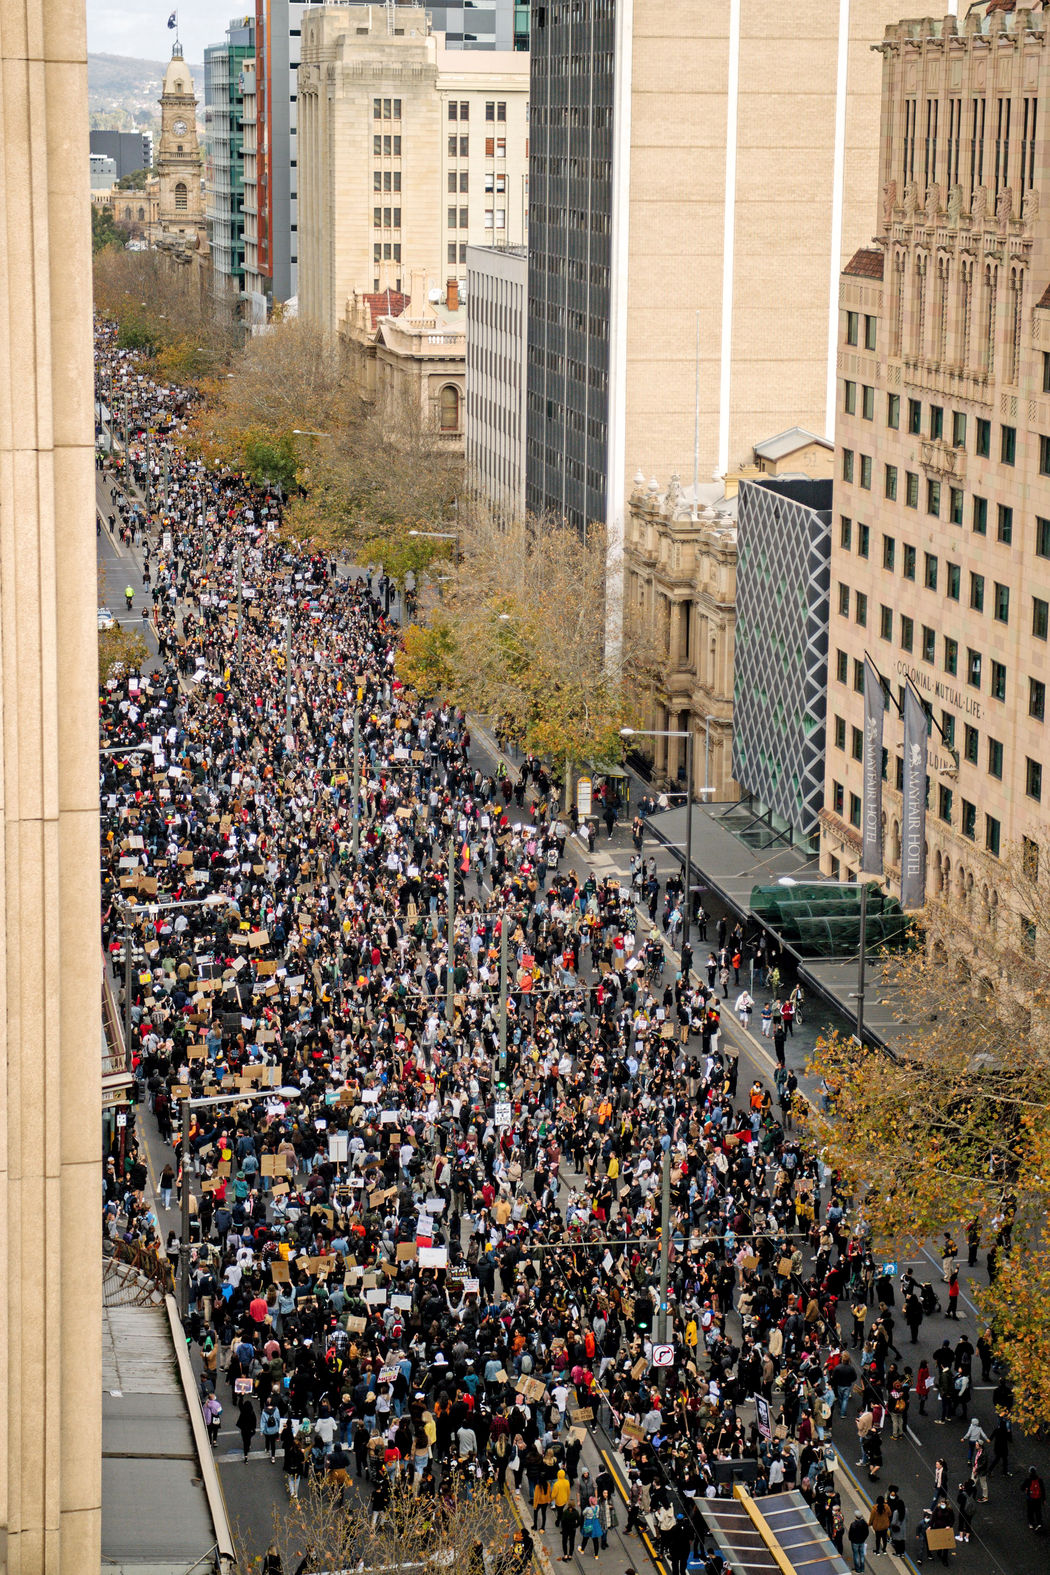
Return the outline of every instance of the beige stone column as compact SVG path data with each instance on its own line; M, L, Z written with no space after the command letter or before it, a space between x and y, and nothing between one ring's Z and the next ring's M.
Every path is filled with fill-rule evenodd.
M0 880L2 1039L0 1063L0 1563L14 1575L99 1569L101 1449L100 1036L94 494L86 38L83 0L0 0L0 785L4 836Z

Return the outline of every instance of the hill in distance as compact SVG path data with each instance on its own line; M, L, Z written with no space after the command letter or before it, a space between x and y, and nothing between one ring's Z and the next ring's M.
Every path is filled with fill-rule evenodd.
M89 110L92 115L127 116L130 122L139 118L142 111L148 112L151 118L157 114L157 106L167 62L100 53L88 54ZM199 101L203 98L203 65L188 64Z

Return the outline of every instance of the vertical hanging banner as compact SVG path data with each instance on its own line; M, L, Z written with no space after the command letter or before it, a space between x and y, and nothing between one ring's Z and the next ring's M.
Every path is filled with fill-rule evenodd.
M925 832L929 721L920 701L909 682L905 689L903 717L904 750L901 843L901 905L905 910L923 907L925 900Z
M867 656L864 665L863 799L862 820L862 851L861 872L881 875L883 871L882 821L882 766L885 695L880 676Z

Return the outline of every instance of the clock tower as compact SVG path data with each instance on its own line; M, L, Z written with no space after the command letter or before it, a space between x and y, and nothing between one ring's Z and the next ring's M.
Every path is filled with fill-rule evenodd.
M201 185L201 160L196 125L196 102L191 75L183 57L181 44L176 42L165 76L160 102L162 114L156 169L159 180L159 223L162 236L181 243L184 247L206 250L207 244Z

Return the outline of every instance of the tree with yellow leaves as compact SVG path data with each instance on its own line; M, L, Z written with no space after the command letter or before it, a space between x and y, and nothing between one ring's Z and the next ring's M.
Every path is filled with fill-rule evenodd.
M992 1284L971 1289L1009 1371L1015 1396L1014 1417L1025 1428L1050 1424L1050 1130L1050 1042L1047 1031L1050 1002L1050 891L1039 845L1026 839L1023 849L988 871L988 880L964 901L933 900L922 917L922 948L883 967L902 1026L893 1054L862 1049L842 1035L821 1039L810 1067L831 1089L831 1109L811 1116L827 1162L847 1178L876 1244L901 1261L943 1231L979 1230L992 1259Z

